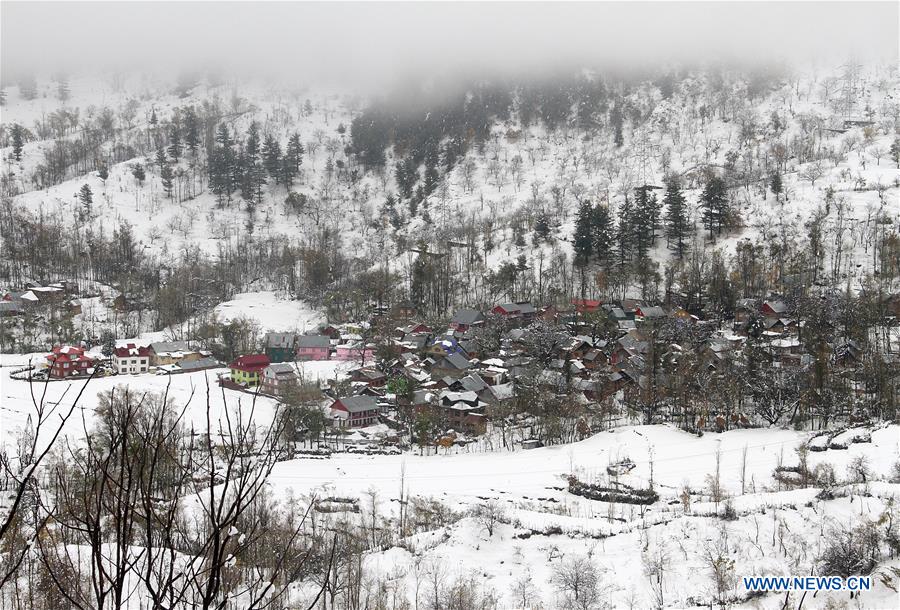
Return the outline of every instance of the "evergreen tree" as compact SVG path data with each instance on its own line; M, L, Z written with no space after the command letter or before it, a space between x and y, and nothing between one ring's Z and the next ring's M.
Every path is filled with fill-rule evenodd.
M392 193L389 193L383 206L382 214L386 216L388 220L395 230L401 228L401 218L396 208L396 202Z
M264 141L262 153L264 166L269 176L277 180L279 179L279 170L282 169L281 160L281 147L277 139L271 134L267 134Z
M132 174L134 178L138 181L139 185L143 185L143 183L146 178L146 173L143 165L139 163L132 166Z
M92 190L88 184L84 184L81 188L78 195L82 208L81 214L83 218L90 218L92 211L92 207L93 197Z
M703 220L705 228L712 234L720 234L725 227L730 211L726 185L724 180L714 174L710 173L707 179L701 198L701 206L703 210Z
M303 156L305 152L304 148L301 142L299 133L294 133L289 137L285 152L285 159L293 165L295 172L295 176L299 172L302 162Z
M181 133L179 127L173 123L169 130L169 145L167 151L170 158L177 164L182 152Z
M24 136L25 130L20 124L16 123L12 125L11 131L11 135L13 155L16 161L21 161L21 155L24 144Z
M896 136L892 144L890 149L890 153L891 157L895 164L900 165L900 136Z
M156 153L155 164L160 168L160 172L164 166L167 165L167 159L166 154L163 148L159 148Z
M678 178L673 176L666 183L666 192L664 198L664 204L666 209L665 218L665 233L668 245L676 251L678 258L682 258L687 249L686 238L690 229L688 225L686 203Z
M610 124L614 133L614 142L617 147L621 147L624 143L623 132L623 117L620 106L621 102L617 101L614 105L610 113Z
M155 109L155 107L151 107L151 115L149 121L150 125L154 127L159 123L158 118Z
M629 222L629 228L632 234L633 247L639 259L646 258L649 250L655 240L655 230L658 223L659 206L655 195L648 187L639 187L635 189L636 196L634 204L630 207L631 215Z
M199 121L195 110L193 106L189 106L185 111L184 116L184 122L185 130L184 139L187 149L193 154L195 154L200 144L199 127Z
M98 175L104 182L108 179L109 173L107 165L104 163L100 163L98 170Z
M534 229L536 237L541 240L545 240L549 237L551 230L549 219L546 213L542 212L537 216Z
M5 88L1 87L0 88L0 106L5 106L6 104L6 98L7 100Z
M425 196L432 194L438 187L440 180L440 175L437 169L439 158L438 149L436 148L429 148L425 158L424 187Z
M573 238L573 247L575 258L574 257L575 264L581 267L586 266L593 252L593 219L594 213L591 205L588 201L584 201L580 205L577 213Z
M290 190L296 177L296 167L292 161L286 156L281 159L280 166L280 176L277 180L281 182L288 190Z
M210 187L221 203L225 198L229 198L237 183L236 178L237 173L234 169L238 166L235 162L234 143L226 124L222 123L217 127L215 139L216 144L208 161L208 167L210 178Z
M163 187L168 198L172 199L174 184L174 174L171 166L166 162L161 169L160 174Z
M611 252L613 248L614 231L608 207L601 204L594 207L592 211L591 233L592 241L592 250L596 257L598 262L605 265L611 258Z
M776 197L777 202L783 191L783 180L779 172L776 171L771 174L770 180L770 188L772 192Z
M633 217L633 203L626 193L624 202L618 211L618 224L616 234L617 248L620 262L623 263L629 260L632 256L633 238L633 230L631 225L631 221Z

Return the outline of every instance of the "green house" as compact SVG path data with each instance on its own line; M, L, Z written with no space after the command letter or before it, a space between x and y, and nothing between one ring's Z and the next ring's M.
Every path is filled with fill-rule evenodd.
M295 336L291 333L267 333L265 339L265 353L273 363L284 362L291 362L295 360Z

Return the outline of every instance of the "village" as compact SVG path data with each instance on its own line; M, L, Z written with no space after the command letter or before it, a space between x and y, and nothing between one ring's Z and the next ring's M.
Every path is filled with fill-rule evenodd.
M340 439L392 451L417 445L420 450L465 446L484 436L492 446L531 448L581 439L602 430L628 423L672 422L693 433L780 424L817 415L808 405L815 399L800 392L796 381L823 363L831 375L829 386L842 385L848 399L824 416L863 423L875 415L864 408L868 399L897 391L898 375L889 372L880 385L865 378L864 349L849 335L821 346L802 312L778 298L737 300L731 316L632 299L607 304L595 299L572 299L568 306L538 306L530 302L502 303L486 309L460 308L449 319L422 321L414 304L406 300L390 306L371 305L369 318L361 321L319 325L304 332L264 332L253 349L222 362L216 339L147 341L117 337L114 342L52 345L44 360L14 369L9 376L18 380L51 381L111 376L159 375L206 373L224 390L274 398L287 412L300 410L291 439L305 446ZM77 286L63 282L4 294L0 306L4 319L34 310L78 306ZM900 313L900 295L889 295L878 302L884 318L875 327L891 330ZM881 358L887 371L897 371L890 336ZM313 377L302 368L311 362L326 366L327 374ZM758 377L762 387L750 387Z

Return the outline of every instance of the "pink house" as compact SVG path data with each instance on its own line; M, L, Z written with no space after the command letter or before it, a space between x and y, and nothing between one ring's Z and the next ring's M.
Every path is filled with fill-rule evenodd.
M320 335L301 335L297 340L296 356L298 360L328 360L330 357L330 340L328 336Z
M374 346L361 343L346 343L348 344L337 345L335 353L335 359L345 361L360 361L364 363L374 360Z

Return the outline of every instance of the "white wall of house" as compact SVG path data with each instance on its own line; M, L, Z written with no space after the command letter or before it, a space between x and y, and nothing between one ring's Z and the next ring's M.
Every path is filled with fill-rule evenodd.
M149 368L149 356L129 356L123 357L113 356L113 365L117 373L122 374L132 374L148 372Z

